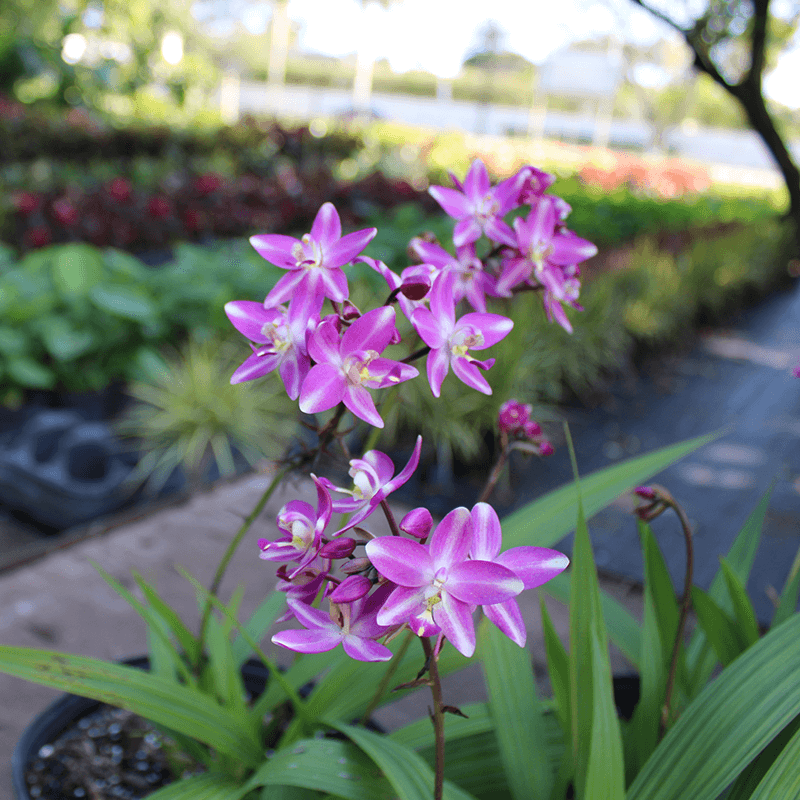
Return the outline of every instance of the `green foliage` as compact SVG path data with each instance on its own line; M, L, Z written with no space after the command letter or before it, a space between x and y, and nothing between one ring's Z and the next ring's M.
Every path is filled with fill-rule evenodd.
M183 465L193 486L204 482L210 461L215 463L220 474L229 476L235 473L234 447L251 465L262 459L276 459L285 448L296 411L279 381L270 381L262 385L231 386L229 377L242 359L240 341L215 337L204 341L190 340L180 351L171 353L164 362L154 364L147 379L134 381L127 388L127 392L136 402L125 411L117 426L119 433L135 440L137 447L143 454L132 479L148 479L152 487L162 486L176 466Z

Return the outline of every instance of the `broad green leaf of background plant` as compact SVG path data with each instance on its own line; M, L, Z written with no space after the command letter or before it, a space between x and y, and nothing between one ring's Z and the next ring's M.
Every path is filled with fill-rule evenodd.
M29 681L94 699L132 711L149 720L205 743L243 763L255 768L263 759L262 745L245 730L239 717L210 702L208 697L198 691L132 667L112 664L96 659L43 650L0 646L0 671Z
M796 732L777 758L752 795L750 800L796 800L800 795L800 730Z
M720 557L720 564L734 611L739 633L746 646L754 644L759 639L759 628L754 609L746 590L744 583L724 557Z
M278 616L285 608L285 594L274 590L261 603L244 626L246 632L254 641L260 641ZM239 635L233 640L233 652L236 663L240 667L252 653L252 649L243 636Z
M70 299L87 294L91 289L103 280L103 262L99 250L87 244L67 244L55 249L52 265L52 273L54 285L59 293L66 299Z
M570 688L569 656L555 628L544 601L544 597L540 593L540 604L548 670L556 706L556 713L566 735L571 735L571 722L572 718Z
M623 492L643 483L679 459L719 437L719 432L702 436L649 453L597 471L581 479L581 490L586 518L600 511ZM502 519L504 548L525 545L551 547L574 528L577 492L573 482L526 505Z
M687 706L679 719L654 752L630 788L626 800L714 800L747 766L800 712L800 683L797 679L800 656L800 614L767 634L732 663Z
M497 743L511 792L515 800L549 800L553 785L553 775L546 751L547 730L543 717L544 708L538 698L530 654L526 648L520 648L485 618L481 624L480 631L483 674L489 700L489 708L494 721Z
M783 623L794 614L798 603L798 597L800 594L800 547L796 555L789 572L774 615L771 624L772 628Z
M692 589L692 604L701 628L708 639L719 662L725 667L735 660L747 647L747 643L736 621L732 618L705 592L695 585Z

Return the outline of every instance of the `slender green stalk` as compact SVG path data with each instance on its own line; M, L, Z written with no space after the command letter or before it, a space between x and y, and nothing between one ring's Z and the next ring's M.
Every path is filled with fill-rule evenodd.
M443 794L445 751L444 712L441 684L435 657L429 639L422 636L420 640L426 656L426 661L431 681L431 687L433 703L433 711L431 716L434 727L435 741L435 769L434 800L442 800Z
M200 627L197 662L194 666L194 672L198 674L203 655L205 637L212 606L227 568L240 543L283 479L294 466L289 464L277 472L252 511L245 519L234 537L229 544L218 566L208 591L208 597L204 606Z
M378 706L400 664L403 659L414 636L413 632L409 630L406 635L397 651L390 662L386 671L378 686L374 695L367 707L361 719L361 724L365 726L369 718Z

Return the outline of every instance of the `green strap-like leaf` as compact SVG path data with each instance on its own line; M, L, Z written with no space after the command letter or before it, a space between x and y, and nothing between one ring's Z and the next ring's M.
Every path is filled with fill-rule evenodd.
M679 620L679 608L673 584L662 553L649 525L637 519L644 560L645 583L652 595L653 607L658 625L662 654L670 654L676 637Z
M544 596L540 593L540 606L548 671L556 704L556 713L564 731L568 737L571 733L571 721L572 717L570 691L569 656L556 630L546 606Z
M796 800L800 795L800 731L797 731L781 752L749 800Z
M294 742L291 747L281 749L256 771L244 787L249 791L264 786L293 786L320 791L348 800L391 800L394 796L392 788L376 765L361 749L351 742L328 738L324 739L304 739Z
M748 580L759 544L764 521L771 497L773 486L770 486L746 521L725 557L745 586ZM711 677L716 661L712 648L702 629L698 627L693 634L687 649L686 660L691 692L695 694L703 688ZM733 614L733 610L721 568L710 585L709 595L726 613Z
M285 606L285 594L274 590L264 599L245 624L244 629L254 641L259 642L273 623ZM240 667L253 652L249 645L243 636L239 635L233 640L233 651L236 662Z
M797 678L800 659L800 614L767 634L732 663L690 704L650 758L629 790L626 800L715 800L747 766L800 712L800 682Z
M723 666L727 666L746 649L746 644L743 640L737 624L710 596L695 585L692 589L692 603L700 625L708 639L717 658Z
M206 773L196 776L176 780L166 786L147 795L148 800L239 800L244 796L242 784L232 780L230 776L220 773Z
M263 759L262 747L241 722L239 717L209 701L209 697L196 690L132 667L112 664L96 659L42 650L0 646L0 671L29 681L94 699L132 711L153 722L199 740L249 766L257 766Z
M800 594L800 548L799 548L789 572L787 579L780 597L779 603L772 620L771 627L775 627L781 624L791 617L795 612L798 602L798 597Z
M384 736L362 728L336 722L331 724L349 737L354 743L366 753L384 774L401 800L432 800L434 785L434 773L428 764L415 752ZM444 800L474 800L471 795L451 783L446 783L444 789Z
M720 558L720 562L727 588L731 599L739 634L746 646L754 644L759 639L759 628L754 609L748 595L744 584L725 558Z
M619 495L644 482L681 458L720 436L716 433L699 437L655 451L597 471L581 479L581 489L585 514L587 518L600 511ZM574 528L577 494L575 485L571 483L520 508L502 520L504 547L508 548L523 545L551 547Z
M518 647L485 618L481 625L480 635L483 644L481 660L491 713L495 721L495 733L510 789L515 800L549 800L554 778L546 753L547 730L543 718L543 707L538 698L530 655L527 649Z
M591 741L585 785L582 797L588 800L623 800L625 792L625 777L621 733L614 700L611 673L607 647L601 643L597 630L593 628L591 632L592 639L593 705Z

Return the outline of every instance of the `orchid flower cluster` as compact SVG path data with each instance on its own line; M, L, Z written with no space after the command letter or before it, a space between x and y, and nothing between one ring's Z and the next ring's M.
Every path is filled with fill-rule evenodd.
M262 302L234 301L224 307L233 325L251 342L252 353L231 377L232 384L252 380L277 370L291 399L308 415L339 408L326 429L337 426L344 409L378 429L384 424L371 393L415 378L420 373L411 362L426 356L427 379L436 398L450 369L465 384L488 395L493 392L484 375L495 359L478 360L471 354L500 342L513 328L512 319L487 311L487 297L507 298L520 291L540 291L546 316L572 331L563 306L578 308L580 263L596 252L595 246L564 228L569 205L546 192L555 179L530 165L493 187L483 162L475 160L462 183L454 178L455 188L435 186L428 191L454 220L453 254L428 236L412 239L408 250L419 261L397 274L380 261L360 254L378 232L373 227L344 235L335 206L325 202L303 239L273 234L253 236L250 241L262 258L287 271ZM497 628L522 647L527 635L515 596L554 577L569 565L567 557L552 549L522 546L503 551L500 520L488 502L454 509L435 526L429 510L416 507L397 524L386 498L409 480L419 462L422 443L420 436L408 463L397 475L390 457L374 449L350 461L351 488L335 486L328 478L313 476L318 504L292 500L278 512L278 539L259 541L261 559L278 563L277 576L288 605L284 620L294 619L304 627L275 634L272 642L301 653L329 651L341 643L348 656L363 661L387 661L393 655L385 643L406 627L421 638L436 637L436 654L446 640L467 657L475 651L474 611L480 606ZM498 423L504 444L545 456L553 451L525 404L510 401L501 408ZM385 304L363 313L350 302L345 266L362 262L385 278L389 291ZM408 320L417 338L405 359L388 358L383 351L400 343L395 306ZM379 507L387 517L392 536L376 536L365 527ZM345 515L337 530L330 531L333 513ZM518 208L521 212L509 226L506 217ZM462 300L473 310L458 316ZM317 607L318 601L329 603L328 613ZM332 313L322 314L328 300Z

